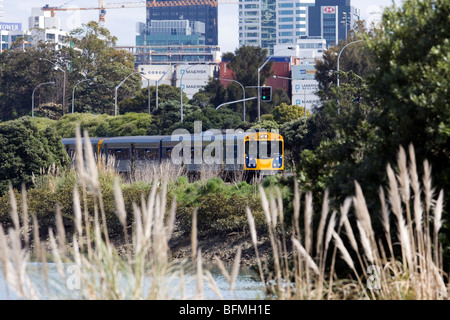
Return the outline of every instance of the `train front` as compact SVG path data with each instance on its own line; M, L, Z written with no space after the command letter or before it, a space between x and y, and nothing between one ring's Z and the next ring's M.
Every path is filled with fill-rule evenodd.
M282 173L284 169L284 144L282 136L278 133L266 132L255 132L257 133L252 133L246 136L244 140L245 146L245 161L244 168L247 173L251 173L263 176L266 175L272 175Z

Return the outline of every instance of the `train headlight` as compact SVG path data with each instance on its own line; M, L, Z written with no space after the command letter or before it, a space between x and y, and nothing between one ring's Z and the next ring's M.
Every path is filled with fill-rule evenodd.
M274 168L281 168L282 166L282 156L278 156L274 158L272 166Z

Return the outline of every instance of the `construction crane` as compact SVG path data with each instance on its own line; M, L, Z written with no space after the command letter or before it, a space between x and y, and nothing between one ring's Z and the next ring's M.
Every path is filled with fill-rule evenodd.
M87 10L99 10L99 22L103 24L106 20L106 11L109 9L136 8L141 7L156 7L179 6L186 6L193 5L191 6L209 5L216 8L220 4L235 4L239 3L239 0L178 0L156 1L157 0L148 1L128 2L110 3L106 4L104 0L98 0L99 3L97 7L81 7L63 8L63 6L56 7L54 6L49 6L48 4L41 8L44 11L50 11L53 18L56 11Z

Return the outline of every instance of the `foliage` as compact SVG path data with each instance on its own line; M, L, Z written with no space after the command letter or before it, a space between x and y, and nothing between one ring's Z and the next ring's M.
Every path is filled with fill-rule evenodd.
M298 117L297 119L287 122L280 126L280 133L283 137L284 141L285 159L286 159L285 165L289 165L293 164L294 169L295 168L295 164L299 164L300 154L303 149L303 146L300 141L304 141L304 138L307 133L307 128L306 121L304 117Z
M87 130L91 137L108 137L123 136L144 135L149 134L150 126L153 120L153 117L145 113L128 113L115 117L104 114L100 115L84 114L75 113L73 114L67 114L58 121L51 124L63 138L67 138L74 137L76 126L79 125L82 131Z
M205 107L192 113L186 117L183 124L176 124L172 129L181 128L186 128L190 133L194 132L194 121L201 121L203 131L211 129L216 129L220 130L225 129L234 129L238 128L242 121L238 114L230 110L226 109L221 109L217 110L214 108L209 107Z
M148 105L148 87L146 87L137 92L137 94L132 97L123 99L119 104L119 109L122 114L129 112L141 112L148 113L149 106ZM158 85L158 109L161 103L164 103L170 101L180 101L180 90L179 88L167 85ZM157 112L156 103L156 86L150 86L150 114ZM191 104L197 106L202 106L194 100L190 102L186 95L186 94L183 90L183 104Z
M10 120L27 115L31 115L32 98L32 94L34 90L39 84L52 81L56 81L55 77L59 77L61 72L54 72L51 67L44 61L38 59L47 59L52 60L57 58L56 53L52 51L50 47L43 44L36 45L38 46L23 48L15 48L7 50L0 54L0 120ZM44 85L35 91L35 107L39 106L41 103L56 99L56 90L54 86ZM57 78L58 85L61 79Z
M64 149L60 138L52 128L48 127L40 131L31 119L26 117L16 120L0 123L0 195L7 191L10 181L15 188L20 188L21 184L25 183L27 187L33 185L33 176L38 174L42 168L46 169L54 165L60 167L68 164L68 156Z
M265 129L269 131L274 130L278 130L280 126L279 125L277 122L270 120L264 120L255 124L250 128L255 129Z
M303 140L305 150L301 155L298 175L304 187L317 191L328 186L340 203L344 196L354 190L353 181L358 180L364 189L369 209L377 209L378 187L386 181L381 173L389 162L393 163L399 146L408 146L411 142L416 149L418 164L427 159L432 163L435 185L448 193L450 172L448 168L449 151L448 147L450 115L448 108L450 80L449 64L450 32L447 27L450 8L448 1L432 0L423 1L408 0L400 7L393 6L384 11L381 28L369 33L355 34L354 39L363 39L363 41L347 47L341 57L341 70L339 87L334 87L335 79L334 70L336 54L345 43L326 52L324 62L318 65L317 77L320 83L323 106L308 122L308 131ZM351 55L353 50L359 50L366 61L360 67L346 64L346 55ZM446 249L444 260L449 260L450 250ZM443 248L450 248L448 236Z
M283 124L287 122L295 120L301 117L307 117L311 115L309 111L310 110L306 110L306 115L304 108L296 105L289 105L285 103L281 103L280 105L276 106L272 112L273 116L273 120L282 125Z

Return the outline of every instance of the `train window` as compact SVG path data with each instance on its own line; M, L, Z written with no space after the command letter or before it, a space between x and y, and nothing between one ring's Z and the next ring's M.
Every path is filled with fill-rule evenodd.
M159 150L155 148L137 148L135 149L136 159L139 160L157 160L159 157Z
M108 154L114 156L115 158L115 160L129 160L130 158L130 149L128 148L112 148L108 149Z
M263 159L272 158L278 156L276 155L281 155L282 151L282 141L268 141L261 140L258 144L258 158Z
M262 159L274 158L275 157L282 154L283 141L267 141L262 140L258 141L245 141L245 154L250 155L257 156L257 158Z
M171 159L172 149L173 148L167 148L166 151L166 157L167 159Z
M257 151L258 141L253 140L251 141L246 141L245 144L245 153L246 155L250 155L254 157L258 156L257 155Z

